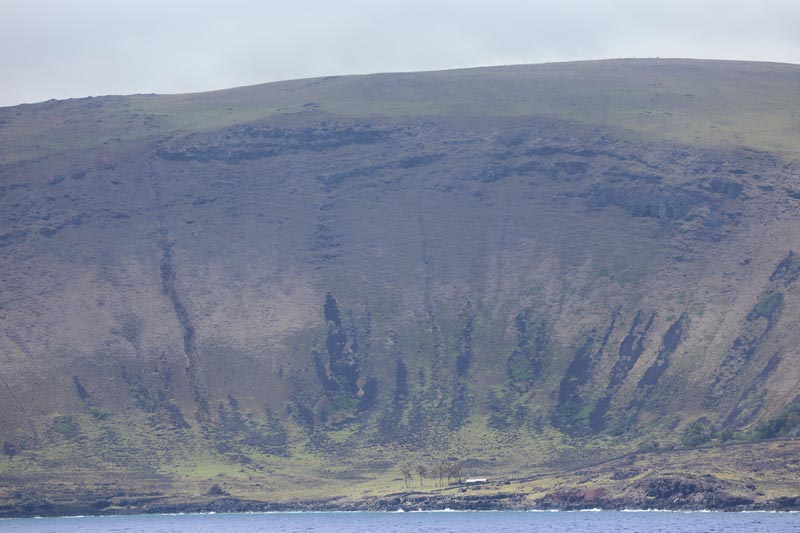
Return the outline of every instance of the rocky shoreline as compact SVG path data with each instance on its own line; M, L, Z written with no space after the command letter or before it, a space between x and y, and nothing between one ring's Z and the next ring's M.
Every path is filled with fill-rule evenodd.
M516 511L539 510L574 511L587 509L616 510L719 511L733 512L750 511L800 511L800 496L785 496L758 501L746 497L728 494L712 485L673 479L657 479L649 482L645 492L636 490L627 495L612 495L602 488L589 490L573 488L552 491L532 500L527 494L516 492L501 492L489 494L470 494L462 492L451 494L408 492L356 499L338 498L284 502L270 502L242 499L229 496L199 498L192 501L176 501L166 497L153 497L118 501L102 500L69 503L44 500L8 503L0 506L0 517L10 518L57 516L144 514L210 513L364 511L370 512L455 510L460 511Z

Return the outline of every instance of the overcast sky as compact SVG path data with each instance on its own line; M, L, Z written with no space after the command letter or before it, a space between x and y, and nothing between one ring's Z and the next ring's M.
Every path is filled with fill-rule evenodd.
M755 60L800 63L800 0L489 0L479 1L463 0L293 0L0 0L0 106L50 99L110 94L194 92L288 79L341 74L442 69L461 67L623 57L683 57Z

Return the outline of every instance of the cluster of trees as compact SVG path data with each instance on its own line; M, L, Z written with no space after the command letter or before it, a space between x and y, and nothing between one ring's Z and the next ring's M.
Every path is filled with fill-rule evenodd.
M759 424L754 430L754 437L758 439L764 439L788 436L800 436L800 399L796 399L782 414Z
M410 488L416 475L419 482L419 486L424 488L425 478L431 480L434 486L443 486L448 485L454 482L460 483L464 475L463 466L458 462L437 461L434 465L428 466L422 463L412 464L405 464L401 466L401 471L403 475L406 488Z
M681 437L681 443L686 447L696 447L707 443L718 436L718 428L706 418L702 417L688 425L684 430Z
M791 404L779 415L764 421L747 431L735 431L729 428L721 431L707 418L703 417L687 425L681 436L681 443L687 447L694 447L703 445L717 439L721 442L762 440L790 436L800 436L800 399Z

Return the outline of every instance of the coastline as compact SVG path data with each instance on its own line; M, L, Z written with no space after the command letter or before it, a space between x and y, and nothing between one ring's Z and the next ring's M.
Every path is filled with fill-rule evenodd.
M781 439L772 441L680 450L662 450L630 453L614 459L574 470L550 473L542 472L520 478L492 477L481 483L458 483L437 487L399 489L403 479L389 476L375 487L354 486L346 491L340 486L332 486L326 491L304 493L247 492L247 487L230 477L217 476L180 488L175 481L161 486L145 483L149 478L131 478L139 483L93 484L75 485L48 475L22 477L0 476L0 518L190 513L395 511L436 510L493 511L653 510L678 511L800 511L800 483L796 475L796 458L800 448L800 439Z
M126 506L110 505L105 501L63 504L48 501L30 502L23 504L0 505L0 518L68 517L83 516L106 516L144 514L206 514L304 512L407 512L464 511L545 511L692 512L800 512L800 497L782 497L756 502L745 498L718 493L712 497L708 494L697 493L686 497L648 497L641 499L601 496L593 499L575 490L557 491L532 501L524 493L504 492L488 495L438 494L407 492L384 496L354 499L338 498L284 502L257 501L232 497L200 498L189 501L175 501L168 498L149 498L144 501L128 501Z

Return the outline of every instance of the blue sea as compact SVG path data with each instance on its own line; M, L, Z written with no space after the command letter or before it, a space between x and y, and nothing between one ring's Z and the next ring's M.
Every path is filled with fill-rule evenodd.
M441 512L380 513L366 512L326 513L287 513L152 515L11 519L0 520L0 530L19 532L115 532L169 533L188 532L281 532L290 533L365 532L408 533L431 532L585 532L589 533L634 532L731 532L769 532L773 533L800 532L800 513L770 513L764 512L742 513L702 512L608 512L602 511L558 512Z

